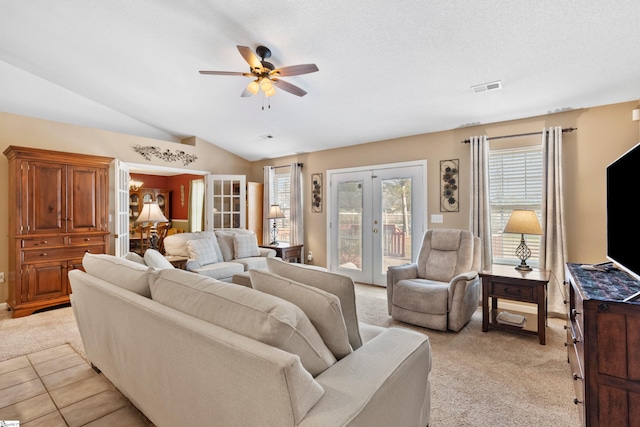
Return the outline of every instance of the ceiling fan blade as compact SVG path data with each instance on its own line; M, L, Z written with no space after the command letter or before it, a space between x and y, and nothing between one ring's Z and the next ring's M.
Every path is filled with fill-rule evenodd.
M237 46L238 50L245 60L250 66L252 70L262 70L262 64L258 57L257 57L249 47L243 46Z
M308 93L307 92L300 88L294 85L284 81L277 79L273 78L272 80L276 85L278 88L291 93L300 97L304 96Z
M283 67L273 70L270 74L284 77L285 76L292 76L311 73L314 72L319 71L318 67L314 64L300 64L302 65L287 66Z
M247 76L251 77L254 76L250 73L240 72L219 71L204 71L203 70L199 71L200 74L213 75L217 75L238 76Z

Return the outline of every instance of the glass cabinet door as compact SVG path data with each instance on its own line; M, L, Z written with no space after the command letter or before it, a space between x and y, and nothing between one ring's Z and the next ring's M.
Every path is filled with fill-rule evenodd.
M246 177L243 175L210 175L208 178L207 191L210 192L208 199L207 225L208 229L235 228L246 228Z

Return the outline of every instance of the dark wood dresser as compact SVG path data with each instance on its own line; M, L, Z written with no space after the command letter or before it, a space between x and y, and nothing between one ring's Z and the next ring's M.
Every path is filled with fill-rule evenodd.
M565 270L568 314L567 335L568 360L575 383L575 402L581 414L582 426L640 426L640 299L630 303L623 300L640 291L640 282L621 271L600 272L582 269L580 264L567 263Z

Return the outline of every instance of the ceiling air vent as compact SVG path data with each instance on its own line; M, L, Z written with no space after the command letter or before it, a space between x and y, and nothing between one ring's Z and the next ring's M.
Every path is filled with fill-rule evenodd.
M477 93L488 91L501 89L502 85L501 81L493 81L495 82L491 82L478 85L474 86L471 87L474 92Z

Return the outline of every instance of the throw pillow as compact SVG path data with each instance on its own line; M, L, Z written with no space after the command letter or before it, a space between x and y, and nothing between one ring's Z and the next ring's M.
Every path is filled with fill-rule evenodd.
M234 233L222 231L216 231L215 233L220 250L224 261L231 261L234 256Z
M82 263L84 269L87 273L125 289L132 291L146 297L151 297L149 285L149 272L153 270L152 268L127 259L105 254L95 254L85 253Z
M190 240L186 242L187 247L189 254L189 258L196 260L202 266L214 263L218 261L217 255L212 243L209 239L197 239L195 240Z
M257 242L257 238L255 234L251 233L252 234L234 234L233 239L234 254L234 258L237 259L260 256L260 254Z
M305 285L265 271L250 270L251 283L254 289L286 300L301 308L310 320L322 338L325 344L338 360L353 352L349 343L348 333L338 297L320 289Z
M301 308L285 300L245 287L223 282L181 270L173 270L159 270L150 275L150 286L153 299L162 304L229 330L299 356L303 367L315 377L337 361Z
M148 267L153 267L159 269L171 269L175 267L160 253L156 250L152 249L147 249L144 254L144 261Z
M344 319L349 335L349 340L351 347L355 350L362 346L362 339L360 333L357 316L355 297L355 286L353 280L348 276L340 274L316 270L302 264L289 263L275 258L266 258L268 271L292 280L311 286L315 287L335 295L339 298Z
M125 258L131 261L144 265L146 265L144 258L138 254L134 252L128 252L125 256Z

